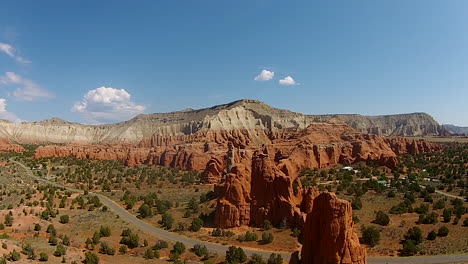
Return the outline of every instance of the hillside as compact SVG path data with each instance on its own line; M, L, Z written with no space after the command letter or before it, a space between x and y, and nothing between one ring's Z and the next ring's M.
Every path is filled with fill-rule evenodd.
M182 111L167 113L141 114L127 121L113 124L99 125L86 125L68 122L57 118L36 122L25 122L17 124L6 121L0 121L0 137L16 142L27 143L127 143L134 144L156 135L168 136L185 135L190 135L202 130L209 131L253 129L274 131L284 129L302 129L314 122L342 121L359 131L388 136L412 136L439 135L443 129L430 115L423 113L377 116L345 115L306 115L286 110L274 108L262 102L255 100L241 100L230 103L196 110L191 109Z
M443 127L448 131L455 134L463 134L468 135L468 127L462 127L448 124L444 124Z

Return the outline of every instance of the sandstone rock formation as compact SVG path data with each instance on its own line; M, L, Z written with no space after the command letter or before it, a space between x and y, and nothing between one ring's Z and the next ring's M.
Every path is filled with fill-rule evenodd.
M285 110L271 107L264 103L254 100L241 100L230 103L197 110L190 110L168 113L146 114L139 115L128 121L114 124L102 125L86 125L69 122L56 118L38 122L23 122L18 124L0 120L0 137L13 142L30 143L49 143L112 144L141 144L146 147L155 146L173 145L179 141L185 141L197 132L218 131L262 131L266 130L274 132L278 130L291 129L303 129L312 123L319 122L342 121L358 131L387 136L405 136L438 135L445 131L431 116L421 113L379 116L343 115L306 115ZM240 144L249 144L259 139L254 136L247 142L236 142Z
M241 159L226 176L226 181L219 181L222 174L222 162L218 159L212 159L209 163L205 172L211 183L218 178L218 183L215 188L219 198L215 221L219 227L233 227L246 224L260 226L266 218L276 225L285 223L302 226L304 222L304 215L312 210L315 196L319 193L313 190L304 190L298 177L301 169L308 168L321 168L363 161L375 163L393 168L397 165L397 155L407 153L413 154L439 150L439 146L425 141L403 138L386 138L375 135L358 133L350 127L341 123L314 123L305 129L297 131L287 131L270 135L270 141L260 150L255 152L251 159Z
M21 145L15 144L10 143L9 141L4 139L0 139L0 153L7 152L12 152L21 153L25 151L26 151Z
M367 263L367 257L365 248L360 245L358 236L355 232L353 228L352 210L350 202L336 198L336 194L324 192L315 198L312 211L308 215L303 230L303 245L301 255L301 262L304 264L327 264L331 263L362 264Z

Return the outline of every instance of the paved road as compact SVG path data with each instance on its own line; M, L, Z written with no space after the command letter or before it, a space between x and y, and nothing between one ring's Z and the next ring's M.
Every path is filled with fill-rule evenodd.
M142 231L164 240L168 240L174 242L178 241L182 242L187 246L191 247L195 244L204 244L210 251L215 252L222 256L227 250L227 246L201 241L182 236L153 226L137 218L119 205L104 195L93 193L89 193L98 196L102 203L124 220L136 226ZM403 257L368 257L368 264L405 264L409 263L420 264L459 263L468 262L468 255L442 255L438 256ZM25 170L28 176L51 185L66 189L74 192L83 193L83 191L75 188L65 186L55 183L34 175L30 169L20 162L10 159L10 161L14 162ZM249 256L255 253L263 256L264 258L268 258L271 253L280 253L286 261L290 259L290 253L278 252L272 252L248 248L243 248L247 255Z
M464 201L465 198L460 196L458 196L447 193L437 190L435 190L436 193L446 196L450 198L459 199L463 201ZM420 187L425 188L427 187L424 185L420 185Z

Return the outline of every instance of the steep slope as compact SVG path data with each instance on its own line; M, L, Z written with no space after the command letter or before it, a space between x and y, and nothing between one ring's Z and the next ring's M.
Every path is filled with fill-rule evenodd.
M425 113L413 113L409 114L386 115L378 116L365 116L353 114L347 115L314 115L308 116L315 121L326 122L332 120L339 120L344 122L359 131L373 134L389 136L414 136L439 135L443 132L443 128L429 115Z
M439 135L442 131L441 126L429 115L422 113L380 116L342 115L306 115L285 110L271 107L266 104L256 100L240 100L234 102L197 110L188 110L168 113L146 114L139 115L128 121L105 125L86 125L68 122L57 118L38 122L25 122L17 124L6 121L0 121L0 137L16 142L29 143L84 143L89 144L114 143L136 144L144 140L148 141L154 136L174 136L191 135L201 131L246 130L267 130L272 131L286 129L302 129L314 122L342 121L361 132L390 136L406 136Z
M443 127L448 131L454 134L463 134L468 135L468 127L462 127L448 124L444 124Z

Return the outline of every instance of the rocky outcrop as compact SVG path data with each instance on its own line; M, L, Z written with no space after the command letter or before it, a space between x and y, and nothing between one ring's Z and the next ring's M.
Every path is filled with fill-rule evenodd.
M314 199L318 193L313 190L304 190L298 177L301 169L308 168L322 168L331 167L341 164L349 164L357 162L370 162L393 168L397 166L397 155L406 153L413 154L440 150L438 145L421 140L408 139L400 137L394 138L386 138L375 135L358 133L350 127L341 123L314 123L305 129L298 131L291 131L278 134L270 135L270 141L266 144L249 159L240 159L233 169L234 173L226 173L226 181L219 181L223 171L222 164L217 158L211 160L205 172L209 176L210 182L217 181L216 192L219 196L218 207L216 211L216 225L223 227L234 227L246 223L250 225L261 226L266 218L275 225L288 224L302 226L304 214L309 213L314 206ZM248 169L237 170L236 166L241 166ZM242 198L238 202L235 198Z
M336 198L336 194L324 192L315 198L312 211L308 215L303 230L304 240L301 255L301 262L304 264L327 264L332 263L355 264L363 264L367 263L367 256L365 248L360 245L358 236L354 229L354 223L352 217L352 210L350 202Z
M6 140L2 139L0 139L0 153L7 152L12 152L21 153L25 151L27 151L20 145L11 143Z

